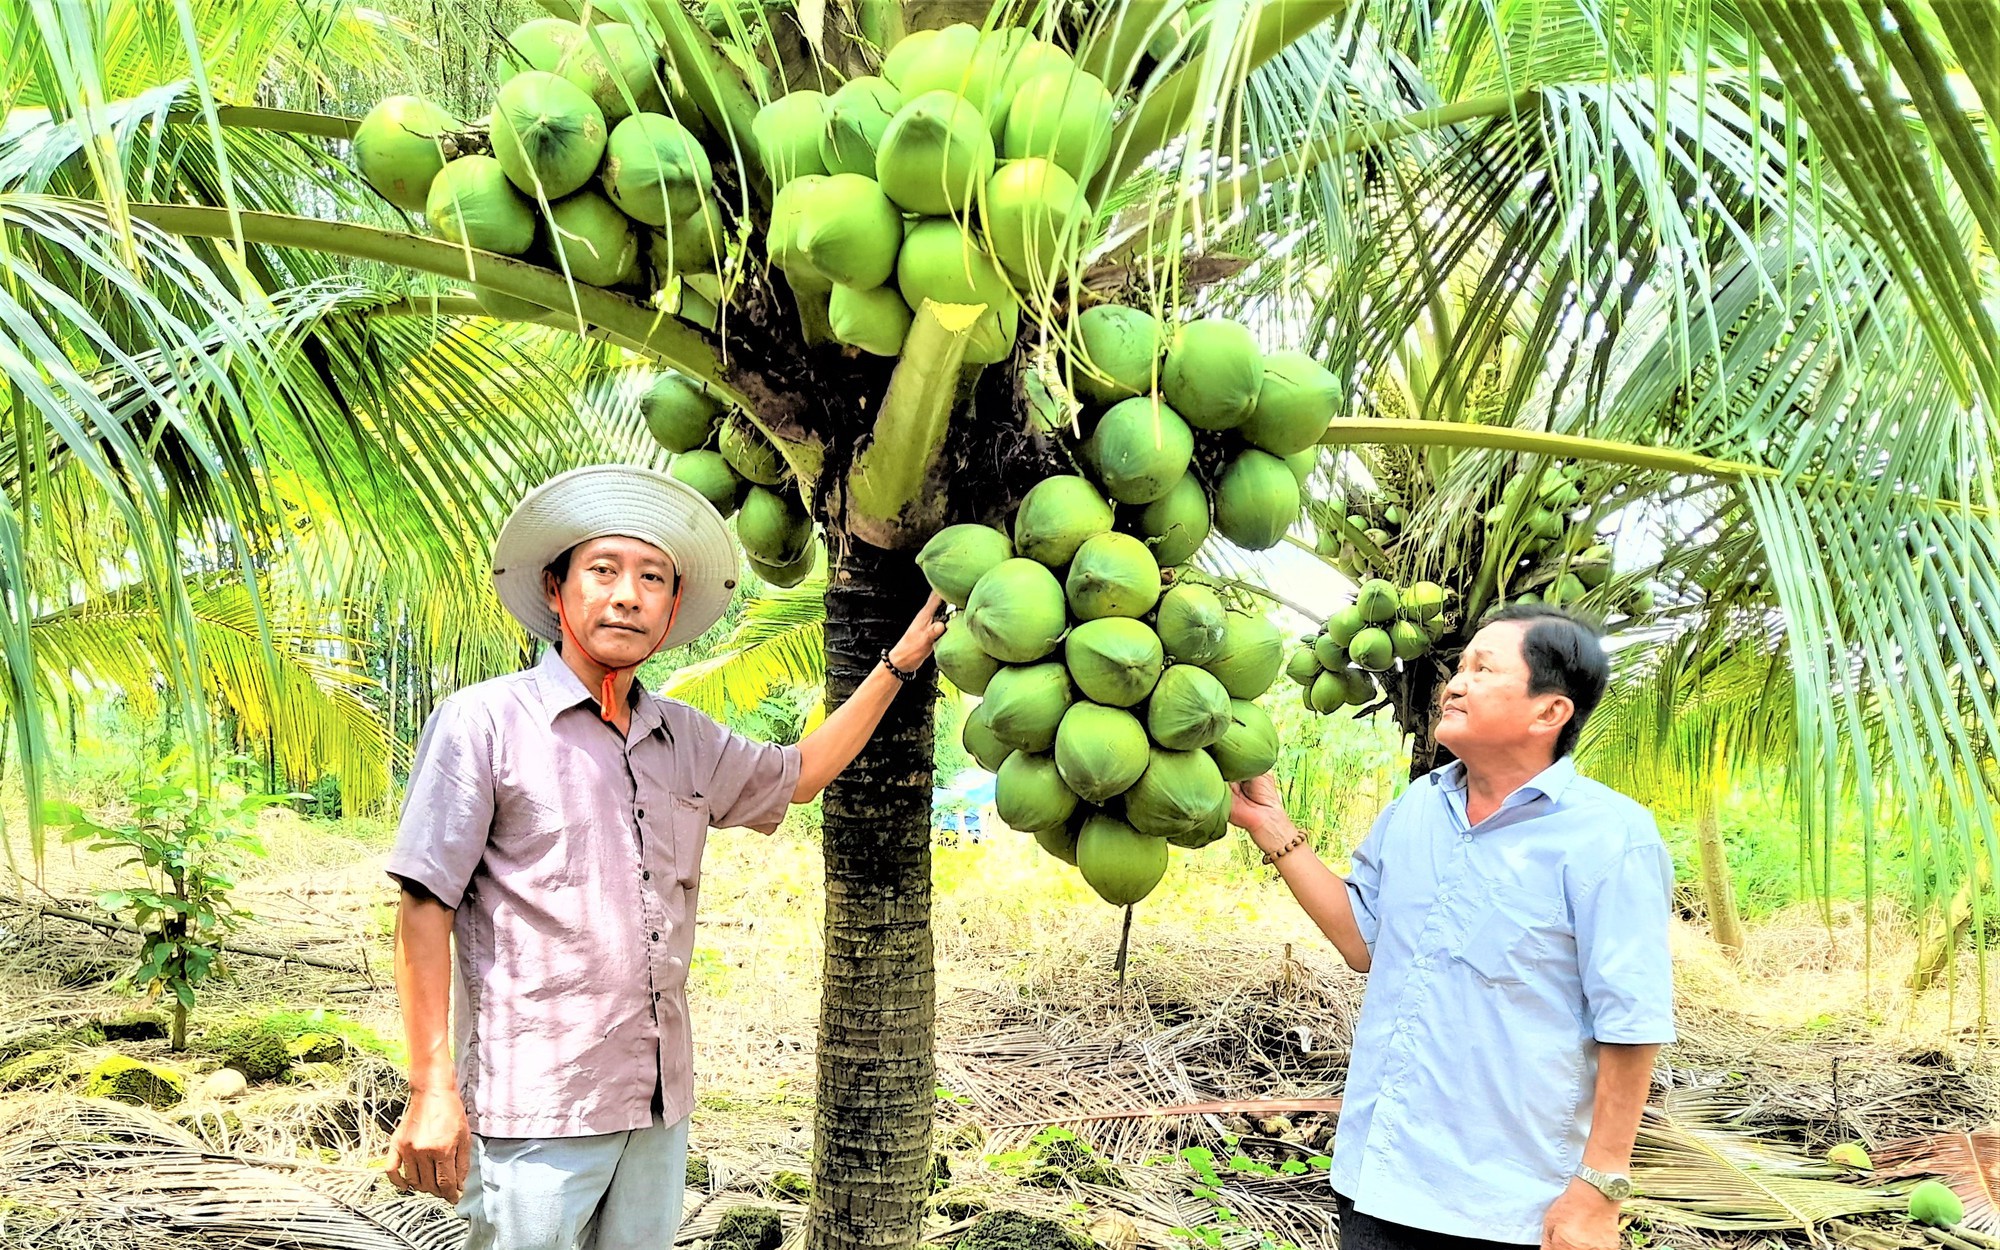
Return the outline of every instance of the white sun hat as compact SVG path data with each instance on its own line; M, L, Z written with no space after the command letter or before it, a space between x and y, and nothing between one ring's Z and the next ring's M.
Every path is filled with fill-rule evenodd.
M551 561L580 543L607 536L633 537L660 549L671 558L682 583L680 608L660 649L682 645L700 636L724 614L737 583L739 565L734 541L720 512L694 488L662 472L630 465L604 464L574 469L550 479L529 492L502 526L493 549L492 574L496 593L509 612L537 637L553 642L561 641L561 622L544 595L542 572Z

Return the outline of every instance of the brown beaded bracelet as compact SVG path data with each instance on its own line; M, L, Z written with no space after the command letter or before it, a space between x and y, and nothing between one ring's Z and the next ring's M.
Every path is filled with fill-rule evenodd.
M1278 859L1308 842L1308 835L1303 831L1298 831L1293 838L1277 850L1265 852L1263 858L1266 863L1275 866Z

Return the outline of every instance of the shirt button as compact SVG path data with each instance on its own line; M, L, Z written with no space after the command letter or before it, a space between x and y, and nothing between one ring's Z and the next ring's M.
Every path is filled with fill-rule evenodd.
M642 880L650 881L650 870L642 870Z
M639 808L636 813L637 817L641 819L645 818L645 811L643 808Z
M650 934L650 940L654 942L659 941L659 932L655 931Z

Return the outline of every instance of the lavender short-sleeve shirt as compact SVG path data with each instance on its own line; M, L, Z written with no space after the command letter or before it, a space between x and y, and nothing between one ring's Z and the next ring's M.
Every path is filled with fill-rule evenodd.
M418 744L388 873L425 888L455 912L454 1036L458 1082L473 1133L498 1137L567 1137L648 1127L656 1086L662 1093L667 1124L693 1110L692 1053L685 993L705 835L710 826L775 830L798 782L799 751L743 739L689 706L638 689L627 735L602 720L593 696L553 650L538 666L459 690L438 707Z

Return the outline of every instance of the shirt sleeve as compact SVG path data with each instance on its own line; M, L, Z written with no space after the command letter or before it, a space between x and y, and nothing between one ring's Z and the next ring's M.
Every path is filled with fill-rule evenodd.
M762 743L730 731L711 720L706 723L716 739L703 755L714 762L702 790L708 801L711 826L718 828L747 827L765 833L774 832L785 816L800 776L801 758L797 747Z
M1644 838L1636 835L1599 878L1584 889L1575 903L1575 937L1586 1007L1595 1039L1602 1043L1640 1045L1674 1042L1673 991L1669 936L1673 886L1673 861L1648 820Z
M485 852L495 815L490 726L476 709L457 699L446 699L432 715L417 745L394 846L386 868L391 877L418 883L447 907L456 910Z
M1372 952L1375 946L1380 927L1379 898L1380 891L1382 842L1397 803L1393 800L1378 816L1369 833L1351 854L1351 869L1345 880L1354 916L1362 938Z

